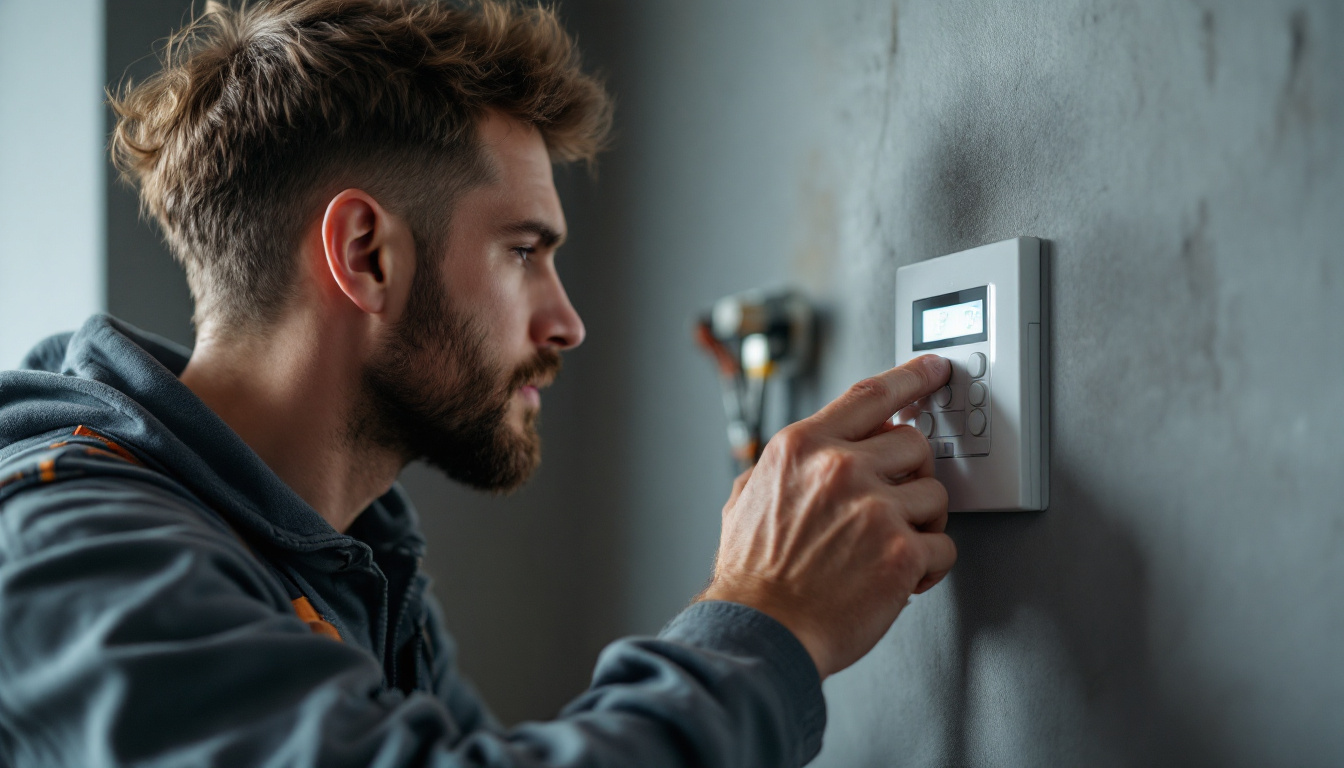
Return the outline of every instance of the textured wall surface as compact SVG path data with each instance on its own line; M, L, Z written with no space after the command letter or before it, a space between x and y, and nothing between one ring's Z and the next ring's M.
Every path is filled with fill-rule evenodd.
M688 342L688 317L717 296L753 285L795 281L832 310L817 392L825 398L892 361L894 271L903 264L1023 234L1053 241L1053 448L1051 508L1043 514L959 517L950 526L962 559L947 583L915 601L869 658L827 682L831 724L819 765L1338 765L1344 758L1344 480L1338 470L1344 421L1343 304L1344 7L1334 2L717 2L643 3L631 22L624 76L621 160L630 167L606 194L634 199L616 227L625 246L607 258L634 261L622 300L630 310L622 379L625 448L608 464L622 483L627 534L624 622L650 631L704 582L716 543L718 510L728 486L717 394L709 368Z

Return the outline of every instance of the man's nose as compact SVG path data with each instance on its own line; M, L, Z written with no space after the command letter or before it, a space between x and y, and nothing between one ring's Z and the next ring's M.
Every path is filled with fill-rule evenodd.
M538 313L534 316L532 333L535 343L564 350L576 347L584 340L586 332L582 319L572 305L562 284L557 276L548 290L545 302Z

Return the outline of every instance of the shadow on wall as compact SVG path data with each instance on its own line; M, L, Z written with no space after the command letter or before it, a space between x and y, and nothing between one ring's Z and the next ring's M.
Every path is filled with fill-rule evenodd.
M952 516L948 530L959 547L958 565L947 581L956 616L954 659L942 709L947 714L942 765L985 764L984 735L1010 743L1020 736L979 720L1002 711L1004 700L987 700L985 681L1002 675L980 650L1020 639L1020 619L1043 620L1065 655L1049 665L1084 708L1077 714L1056 706L1034 712L1031 697L1052 696L1049 683L1006 702L1021 718L1078 717L1083 743L1067 743L1080 735L1062 731L1050 735L1060 743L1046 753L1107 757L1116 764L1224 765L1230 762L1213 723L1171 699L1154 646L1149 597L1161 587L1153 582L1141 545L1124 521L1128 516L1119 501L1093 496L1086 481L1054 459L1048 512ZM1044 214L1023 191L1035 189L1078 159L1083 138L1067 109L994 113L991 101L970 93L940 124L946 126L911 170L921 195L916 207L927 226L923 248L933 253L950 253L1020 235L1049 236L1031 230ZM1052 278L1060 276L1054 243L1047 244ZM1009 676L1036 673L1028 663L1007 672ZM1043 104L1052 101L1043 87Z
M978 671L971 660L978 638L1005 637L1005 630L1023 613L1046 618L1067 655L1058 667L1077 681L1091 751L1133 759L1144 755L1165 763L1187 765L1228 765L1231 757L1221 753L1216 733L1202 732L1197 715L1166 700L1157 676L1147 598L1155 589L1135 538L1117 522L1121 510L1108 510L1104 501L1086 496L1085 486L1068 473L1054 473L1050 512L956 517L949 526L961 552L958 566L949 580L958 617L956 678L949 690L947 746L949 765L967 765L973 762L968 736L975 728L972 696Z

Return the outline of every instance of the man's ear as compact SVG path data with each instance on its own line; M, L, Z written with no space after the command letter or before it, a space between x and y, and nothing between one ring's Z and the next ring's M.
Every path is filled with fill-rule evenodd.
M374 315L398 315L410 276L409 269L414 241L404 223L380 206L372 196L359 189L347 189L334 196L328 204L321 223L321 238L327 266L336 284L348 299L363 312Z

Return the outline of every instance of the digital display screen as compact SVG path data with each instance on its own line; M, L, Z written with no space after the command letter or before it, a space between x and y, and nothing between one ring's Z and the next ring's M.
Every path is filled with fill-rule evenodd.
M926 298L913 302L912 345L914 351L918 351L988 341L989 290L987 285Z
M942 307L923 310L922 341L927 342L939 341L957 337L983 333L983 300L978 300Z

